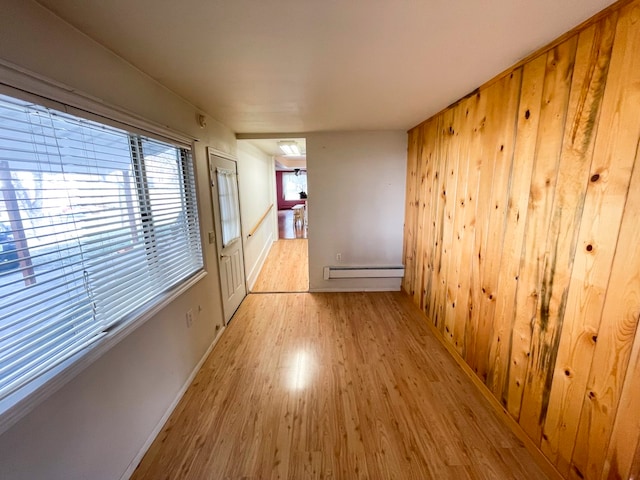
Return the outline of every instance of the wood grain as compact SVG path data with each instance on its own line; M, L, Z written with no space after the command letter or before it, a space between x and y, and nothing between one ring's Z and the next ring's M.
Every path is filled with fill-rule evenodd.
M535 152L535 161L530 190L527 218L516 299L514 327L512 337L511 361L508 380L507 407L514 418L519 419L534 334L534 325L538 310L542 305L542 276L546 254L546 240L552 216L552 209L562 142L564 121L569 97L569 87L577 43L577 38L572 38L567 43L563 43L547 54L546 67L539 126Z
M498 281L498 288L500 293L497 297L493 328L494 332L489 353L488 374L486 384L500 402L506 406L507 384L515 308L516 293L518 284L523 242L528 209L529 196L532 173L535 157L535 146L539 124L542 94L546 62L545 56L541 56L523 67L521 92L517 119L513 166L510 181L510 187L501 265Z
M481 326L480 310L484 262L486 261L485 251L489 225L490 211L489 206L491 202L492 183L495 165L493 161L491 145L497 132L495 115L498 107L495 102L499 95L500 86L495 85L480 94L486 99L486 110L480 126L479 134L475 139L475 154L478 161L478 189L476 193L476 207L474 223L474 236L469 240L473 242L470 269L469 312L469 320L466 331L465 348L465 359L472 369L476 370L479 358L476 348L477 340Z
M247 235L247 238L253 236L255 233L259 228L270 212L273 208L273 203L269 205L269 206Z
M274 242L257 279L251 291L255 293L260 292L296 292L309 291L308 260L308 239L282 239Z
M419 146L416 151L417 159L416 199L415 203L416 217L416 252L422 252L415 259L415 277L413 297L416 304L420 305L424 305L424 295L425 289L424 285L425 277L424 273L426 268L424 250L423 246L425 238L429 238L425 235L425 229L429 228L428 224L425 225L425 213L427 209L427 205L424 201L425 196L424 192L428 188L429 182L429 171L431 167L424 143L424 129L418 129L418 138Z
M420 194L420 206L422 210L421 220L423 228L419 241L420 245L421 268L417 273L417 280L421 288L419 299L416 303L422 310L428 310L431 299L426 295L432 291L434 254L432 240L435 227L434 214L436 207L433 197L433 192L437 187L437 168L435 164L437 157L437 144L433 141L437 136L438 122L426 123L421 129L423 143L422 160L425 164L423 188Z
M508 202L509 183L513 168L516 118L523 70L517 69L510 75L493 85L495 97L488 100L495 107L490 115L491 133L486 135L484 155L493 166L490 200L483 208L487 213L487 227L485 243L478 251L479 261L481 255L481 280L479 294L477 334L475 338L475 361L473 365L478 376L486 383L488 374L489 352L494 332L493 318L497 299L501 294L498 288L499 272L503 255L505 227Z
M417 303L450 348L492 393L529 438L567 479L626 479L639 469L640 425L632 398L637 400L636 343L640 293L636 294L637 221L635 172L632 180L640 133L640 0L623 0L416 127L421 131L423 172L433 171L432 179L418 193L416 203L425 207L417 217L421 234L414 246L416 256L424 256L423 269L408 273L421 290Z
M640 300L640 251L637 247L637 241L640 236L640 169L637 156L636 163L632 177L611 272L611 279L624 278L624 285L610 282L604 304L605 314L602 318L582 409L572 462L573 467L570 472L572 477L600 478L619 403L633 343L637 331ZM635 430L636 439L639 433Z
M428 255L430 268L430 279L431 289L427 292L425 302L426 309L428 316L438 328L440 327L441 313L443 306L439 300L441 296L441 288L439 287L442 283L441 275L442 261L441 257L444 213L444 178L446 170L446 162L441 161L441 143L439 140L444 123L443 118L438 118L432 131L434 142L433 148L437 156L438 160L435 164L434 169L433 182L431 190L431 202L432 209L430 219L433 228L431 238L425 239L429 244L430 251Z
M311 294L249 294L195 379L131 478L136 479L293 479L316 478L360 479L546 479L527 451L501 421L429 329L424 317L404 293Z
M557 185L552 208L552 217L547 236L546 255L541 273L542 279L526 381L520 423L537 444L541 439L542 427L545 419L565 312L567 297L572 272L578 233L581 220L591 164L598 120L611 54L615 25L615 20L591 26L579 35L573 72L557 176Z
M640 437L637 433L640 429L640 408L638 408L638 399L640 399L640 335L636 334L630 356L629 363L623 383L620 395L620 400L605 459L601 478L612 479L625 479L637 478L638 470L636 463L640 461L637 457L640 453Z
M463 181L458 182L459 174L459 139L461 126L464 120L464 115L461 104L457 108L449 110L450 116L445 115L445 122L442 137L443 141L442 150L442 156L446 158L446 168L444 174L443 197L444 201L444 208L441 271L441 281L439 285L442 306L441 313L441 329L444 335L452 338L455 320L452 316L450 306L453 302L454 293L453 286L458 283L455 274L455 262L453 249L455 232L455 221L457 210L457 192L458 186L462 187Z
M640 120L635 113L634 98L638 101L638 93L634 94L626 80L635 75L638 84L640 72L638 64L624 52L627 48L619 41L626 36L624 22L618 26L601 113L582 220L577 245L572 282L568 293L566 314L572 321L565 324L562 341L559 346L554 376L557 378L552 387L542 444L542 448L556 463L561 472L568 474L577 430L600 323L618 232L627 194L634 154L629 151L629 138L637 139L640 132ZM627 126L631 126L630 137L625 134ZM610 19L615 28L616 15Z
M457 170L455 174L457 178L456 194L451 201L454 212L453 230L446 295L445 318L445 325L444 332L450 342L455 345L456 351L462 355L464 344L463 338L459 333L456 337L456 326L459 322L459 314L464 315L466 310L466 293L468 296L468 268L469 260L465 259L464 246L466 241L468 214L467 206L469 169L470 168L469 143L474 116L472 109L477 99L473 96L462 101L458 106L459 114L456 129L456 143L455 154L457 158ZM462 320L459 324L464 324L466 320Z
M473 310L473 296L474 286L472 274L472 266L476 255L474 244L477 212L479 207L478 202L478 192L482 160L481 153L481 144L486 118L487 96L478 92L470 98L468 118L472 124L464 131L470 137L465 155L468 159L468 165L467 174L465 178L466 194L464 201L464 215L463 226L465 242L462 246L461 259L461 274L459 280L459 285L453 341L457 351L463 356L467 356L467 348L474 340L474 325L470 322Z
M403 245L403 256L406 274L402 282L402 287L409 295L414 296L415 283L416 241L416 230L418 223L417 219L418 197L416 184L417 180L418 152L417 151L418 145L419 131L415 130L409 133L407 159L408 157L406 180L405 215Z

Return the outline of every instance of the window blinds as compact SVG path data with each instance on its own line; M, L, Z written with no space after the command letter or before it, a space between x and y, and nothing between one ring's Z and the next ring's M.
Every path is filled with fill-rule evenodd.
M30 103L0 95L0 398L4 397L106 334L115 324L129 320L129 316L203 267L192 160L188 150Z

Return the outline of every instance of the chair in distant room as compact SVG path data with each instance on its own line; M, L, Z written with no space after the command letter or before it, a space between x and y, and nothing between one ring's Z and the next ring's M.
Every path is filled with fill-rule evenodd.
M304 227L305 223L305 206L303 205L296 205L291 208L294 212L294 225L296 228L300 227L300 228Z

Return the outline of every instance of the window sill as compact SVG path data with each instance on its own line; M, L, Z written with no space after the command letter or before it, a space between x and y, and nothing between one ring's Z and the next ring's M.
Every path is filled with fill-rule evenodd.
M165 294L142 312L138 312L129 320L116 327L101 339L86 348L52 369L11 395L0 401L0 435L10 428L50 396L62 387L143 324L201 280L208 274L205 270L201 270L192 277Z

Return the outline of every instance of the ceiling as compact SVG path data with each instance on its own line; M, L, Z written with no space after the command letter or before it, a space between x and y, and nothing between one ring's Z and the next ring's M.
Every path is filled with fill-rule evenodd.
M261 0L38 0L38 2L199 108L239 133L409 129L613 2L607 0Z
M306 169L306 138L271 138L267 139L263 138L261 139L252 139L238 140L238 142L247 142L270 156L274 157L275 163L276 170L283 170ZM294 141L298 144L301 154L300 156L291 156L293 155L284 156L278 145L278 141Z

